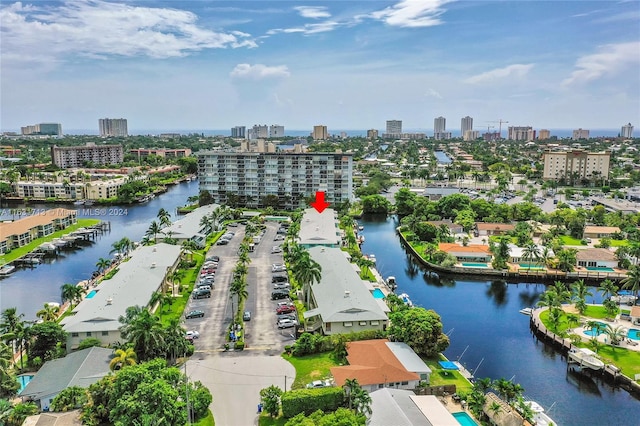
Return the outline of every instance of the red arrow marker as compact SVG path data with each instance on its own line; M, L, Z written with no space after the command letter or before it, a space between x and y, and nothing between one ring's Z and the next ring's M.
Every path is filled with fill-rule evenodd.
M325 193L322 191L317 191L316 194L316 199L315 201L311 203L311 206L315 208L319 213L322 213L325 209L327 207L331 204L325 202Z

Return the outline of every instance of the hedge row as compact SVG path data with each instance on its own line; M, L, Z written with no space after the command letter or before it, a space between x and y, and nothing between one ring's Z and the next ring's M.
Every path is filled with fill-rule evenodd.
M387 338L387 332L380 330L366 330L358 332L325 336L319 334L303 333L295 342L291 349L293 355L298 356L333 351L338 346L348 342L364 340Z
M342 387L331 387L327 388L295 390L283 393L281 397L282 411L285 418L290 418L295 416L300 413L308 415L318 410L326 412L332 412L344 405L345 397L344 392Z

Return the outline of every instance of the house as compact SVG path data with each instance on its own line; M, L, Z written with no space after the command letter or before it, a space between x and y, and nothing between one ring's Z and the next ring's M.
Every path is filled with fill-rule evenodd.
M22 425L23 426L81 426L82 424L80 417L80 409L67 412L45 412L32 416L27 417Z
M362 388L369 392L387 387L399 389L415 389L421 381L418 373L409 371L397 357L387 344L388 339L376 339L372 340L356 341L347 344L347 360L350 365L334 367L330 369L337 386L344 386L347 379L356 379Z
M181 246L159 243L151 246L140 246L133 251L129 260L120 264L119 270L111 279L102 281L92 297L87 297L74 308L73 313L62 321L63 329L68 333L67 340L67 351L77 348L82 340L93 337L99 339L103 345L110 345L121 341L119 317L125 315L127 307L136 306L147 306L154 292L161 290L166 283L166 276L172 273L180 260Z
M471 244L463 246L453 243L439 243L439 250L455 256L459 262L481 262L486 263L491 262L492 256L489 247L485 245Z
M618 262L614 253L607 249L601 248L591 248L589 249L579 250L576 256L578 266L589 268L617 268Z
M68 209L59 208L55 208L27 216L23 218L10 222L0 222L0 254L5 253L15 248L21 247L28 244L38 238L45 237L52 234L58 230L62 230L77 222L77 211Z
M456 224L449 220L443 220L441 221L430 221L426 222L438 228L443 225L447 227L448 228L451 235L461 234L464 233L464 228L460 225Z
M309 310L304 313L305 323L305 331L312 332L321 330L325 335L355 332L367 330L385 330L388 322L387 314L389 310L383 299L377 299L371 294L371 285L360 278L358 266L349 262L348 254L338 248L321 247L317 246L309 249L310 257L322 267L322 276L320 282L309 286L309 296Z
M330 247L340 247L341 239L341 234L338 223L337 214L333 209L327 208L321 214L314 208L310 208L305 210L300 223L300 229L298 239L298 244L303 247L308 248L317 246Z
M460 424L435 395L416 395L413 391L400 389L384 388L370 392L372 413L367 423L370 426L459 426Z
M21 398L32 400L42 409L50 406L53 399L63 390L69 387L75 386L87 388L111 372L109 364L113 356L113 350L99 347L92 347L83 350L71 353L64 357L46 362L19 394Z
M503 235L511 231L515 230L515 225L511 224L495 223L491 223L477 222L476 225L476 229L478 236L482 236Z
M209 216L220 206L216 204L202 206L197 208L183 217L177 220L161 230L161 235L156 235L156 241L163 239L169 236L180 244L186 241L193 241L200 248L204 248L206 241L207 235L211 232L213 223L210 225L202 225L202 218Z
M509 262L514 263L519 263L523 262L526 264L530 263L533 264L542 264L537 258L529 259L525 258L526 248L520 247L514 244L508 244L509 250ZM543 253L545 247L541 245L536 245L539 254ZM550 258L554 256L554 252L547 248L548 257Z
M600 226L587 225L584 229L584 233L583 234L584 238L610 238L612 234L621 233L620 227Z
M410 346L403 342L387 342L386 344L393 354L401 363L406 370L416 373L420 376L420 380L428 384L430 381L431 370L427 365L415 352Z

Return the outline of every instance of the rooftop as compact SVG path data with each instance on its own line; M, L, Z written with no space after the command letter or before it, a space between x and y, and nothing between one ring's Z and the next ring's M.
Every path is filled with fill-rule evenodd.
M584 232L585 234L592 233L612 233L621 232L621 231L619 227L604 226L598 226L588 225L584 227Z
M202 227L200 223L203 217L211 214L219 205L215 204L211 204L196 208L191 212L172 223L171 225L162 229L162 233L166 235L171 234L172 237L180 240L192 238L201 231Z
M309 208L305 210L300 224L299 239L298 243L302 245L338 245L341 240L339 234L339 230L334 210L330 208L325 209L321 214L314 208Z
M386 426L390 425L399 426L434 426L418 407L411 398L415 393L409 390L387 388L383 388L369 393L372 400L371 407L373 411L368 424L371 426Z
M51 209L16 220L12 222L0 222L0 240L3 240L13 235L21 235L36 227L48 224L58 219L63 219L70 216L76 216L77 212L74 210L59 208Z
M431 369L426 364L406 343L400 342L387 342L386 344L389 349L407 370L413 372L431 373Z
M478 222L477 221L476 226L478 230L493 230L506 231L510 231L515 229L515 225L511 224L497 223L488 223Z
M615 254L607 249L601 248L588 248L590 249L579 250L576 255L577 261L587 261L591 260L602 261L617 261Z
M466 253L478 253L491 254L489 246L486 245L470 244L466 246L462 246L455 243L439 243L439 250L449 253L449 252Z

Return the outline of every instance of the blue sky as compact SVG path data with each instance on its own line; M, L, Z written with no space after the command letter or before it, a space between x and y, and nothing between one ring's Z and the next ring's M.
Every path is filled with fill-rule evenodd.
M321 123L332 129L384 129L386 119L401 119L405 129L432 129L435 116L447 117L447 130L459 130L461 117L471 115L476 129L487 129L487 121L505 119L512 125L530 125L536 128L618 128L628 122L640 127L640 1L454 1L440 0L299 2L295 1L130 1L73 0L67 1L1 2L0 129L13 131L24 125L42 122L61 122L64 129L97 129L98 118L128 118L130 129L225 129L236 125L279 124L288 129L309 129Z

